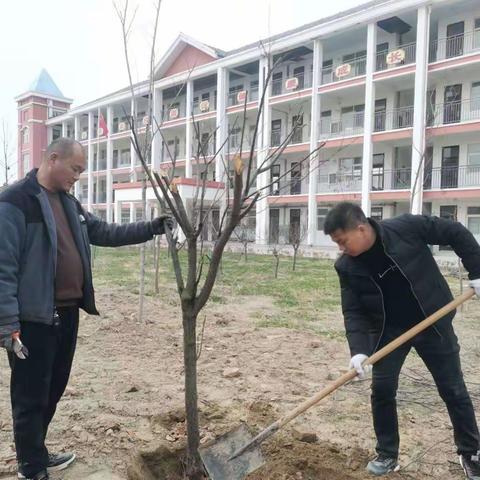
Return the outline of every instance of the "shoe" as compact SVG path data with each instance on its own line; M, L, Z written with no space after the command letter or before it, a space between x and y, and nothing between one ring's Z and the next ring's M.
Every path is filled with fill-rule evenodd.
M470 480L480 480L480 463L479 452L475 455L460 455L459 458L460 463L465 473L466 478Z
M76 457L74 453L60 453L58 454L49 454L49 461L46 474L62 470L66 468L74 461ZM27 479L19 470L18 474L18 478L21 479L29 480L31 479ZM44 480L43 476L38 478L34 477L32 480ZM45 480L49 479L48 475ZM36 475L40 475L42 472Z
M25 479L27 480L50 480L50 478L48 472L44 470L44 471L38 473L32 477L30 478ZM22 478L27 478L23 476L22 476Z
M400 469L400 465L397 462L397 458L390 457L380 454L369 462L367 466L367 471L372 474L378 476L384 475L390 472L398 471Z

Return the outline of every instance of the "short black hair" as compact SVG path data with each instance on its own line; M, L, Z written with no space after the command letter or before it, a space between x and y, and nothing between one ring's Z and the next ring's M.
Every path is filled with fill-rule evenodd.
M369 223L363 211L359 205L349 202L341 202L331 209L327 214L324 224L324 233L328 235L332 234L335 230L343 230L345 231L353 229L359 225Z
M76 144L83 150L83 146L77 141L73 139L64 137L60 137L55 140L51 142L47 148L46 155L47 160L53 152L57 153L60 158L67 158L73 155Z

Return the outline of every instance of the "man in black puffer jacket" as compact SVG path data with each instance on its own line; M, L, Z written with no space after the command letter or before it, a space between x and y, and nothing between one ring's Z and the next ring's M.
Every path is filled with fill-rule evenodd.
M66 468L75 458L74 453L54 454L47 452L45 441L48 428L68 381L76 344L80 308L93 315L98 315L95 303L90 257L90 244L113 247L144 242L165 231L165 225L172 226L172 219L167 216L158 217L151 222L139 222L125 225L109 224L82 209L81 204L68 192L84 170L86 162L82 145L71 139L61 138L51 143L39 169L31 171L25 178L0 193L0 345L8 350L11 369L11 396L15 443L19 470L18 477L36 480L47 480L50 472ZM18 349L18 337L30 351L27 359L24 351Z
M355 368L361 378L367 371L362 365L368 356L451 301L452 294L431 253L429 245L449 245L461 259L469 275L472 287L480 294L480 247L471 233L460 223L434 217L408 214L379 222L366 218L360 206L347 202L342 202L330 210L325 220L324 230L338 245L342 253L335 265L340 281L342 305L347 338L351 354L350 368ZM480 480L480 464L478 455L480 439L472 403L463 379L459 354L459 345L451 323L456 312L452 312L410 341L396 350L373 366L371 403L374 427L377 439L377 456L368 463L367 470L374 475L382 475L398 469L399 440L396 398L400 370L410 349L414 347L432 375L440 395L447 407L453 427L455 441L461 464L468 479Z

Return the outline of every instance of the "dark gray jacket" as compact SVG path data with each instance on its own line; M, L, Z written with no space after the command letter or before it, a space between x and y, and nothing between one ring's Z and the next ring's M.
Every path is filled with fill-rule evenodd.
M452 300L452 295L448 285L440 271L428 245L449 245L461 259L471 279L480 278L480 247L470 231L460 223L435 217L407 214L380 222L370 221L382 241L386 254L392 258L409 282L413 294L417 299L424 314L428 316ZM342 255L337 261L335 265L340 281L342 305L347 338L352 356L361 353L369 355L375 350L383 330L385 321L383 299L380 289L361 260L347 255ZM452 320L456 312L451 312L437 322L434 327L440 336L447 325Z
M29 321L52 325L54 309L54 290L57 254L57 239L55 222L47 195L39 185L36 177L37 171L33 169L25 178L0 193L0 335L6 335L19 329L19 321ZM81 205L71 194L61 193L61 200L83 265L84 277L83 298L80 305L87 313L98 315L95 303L90 257L90 244L111 247L145 242L153 237L151 223L144 222L122 225L110 224L83 210Z

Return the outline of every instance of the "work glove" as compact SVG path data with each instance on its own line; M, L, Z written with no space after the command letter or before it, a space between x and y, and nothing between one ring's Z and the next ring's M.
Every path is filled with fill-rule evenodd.
M480 278L472 280L469 282L469 286L473 288L474 289L477 296L480 296Z
M357 372L358 377L361 379L365 379L367 375L371 372L372 366L370 365L362 366L363 362L369 357L364 354L355 354L351 359L349 364L349 368L354 368Z
M168 226L169 230L173 230L174 226L174 218L169 215L160 215L160 216L151 221L152 233L155 235L161 235L165 233L165 226Z
M23 360L27 358L29 354L27 347L21 342L20 337L20 332L16 331L14 333L2 336L0 336L0 347L4 348L10 352L14 352L17 357Z

